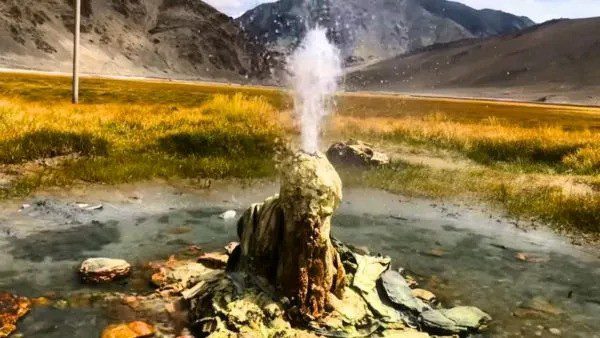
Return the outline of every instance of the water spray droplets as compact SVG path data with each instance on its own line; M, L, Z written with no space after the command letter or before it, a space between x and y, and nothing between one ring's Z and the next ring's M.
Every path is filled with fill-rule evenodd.
M308 31L302 43L290 57L288 61L289 70L292 75L290 81L294 94L295 110L296 116L300 121L302 132L302 149L308 153L317 153L319 146L319 136L323 120L331 111L331 101L338 88L338 82L343 73L340 52L328 39L325 29L317 27Z

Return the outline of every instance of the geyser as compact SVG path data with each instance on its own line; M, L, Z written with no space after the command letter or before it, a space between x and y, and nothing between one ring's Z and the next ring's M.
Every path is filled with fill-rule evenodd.
M306 152L312 154L318 152L319 140L318 142L322 122L324 117L330 114L331 100L338 88L338 82L343 73L340 52L328 39L324 28L317 27L308 31L302 43L290 57L288 61L288 69L292 75L290 80L294 95L296 117L300 119L302 134L302 149Z

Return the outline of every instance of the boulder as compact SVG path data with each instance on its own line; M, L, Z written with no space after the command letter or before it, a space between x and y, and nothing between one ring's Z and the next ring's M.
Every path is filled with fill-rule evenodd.
M79 270L82 280L88 283L100 283L109 282L126 277L131 273L131 265L124 260L119 259L101 258L90 258L83 262Z
M385 154L374 150L373 146L364 142L351 140L345 143L341 142L333 144L329 149L326 154L331 163L337 166L342 165L360 167L375 167L385 165L390 163L390 158Z
M28 313L31 308L31 302L27 298L15 296L14 294L4 293L0 293L0 337L7 337L15 331L17 327L16 326L17 321Z

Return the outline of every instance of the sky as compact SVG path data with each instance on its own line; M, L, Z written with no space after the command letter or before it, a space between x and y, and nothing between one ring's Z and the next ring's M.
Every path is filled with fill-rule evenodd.
M585 17L600 16L600 0L454 0L478 9L487 8L498 9L518 15L524 15L539 23L552 19L559 18L580 18ZM233 17L238 17L246 11L262 3L276 1L274 0L204 0L219 10Z

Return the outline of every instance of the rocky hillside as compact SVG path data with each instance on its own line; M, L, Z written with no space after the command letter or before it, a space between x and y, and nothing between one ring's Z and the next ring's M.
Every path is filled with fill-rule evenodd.
M373 60L388 58L426 46L468 38L489 36L514 32L534 24L530 19L492 10L476 10L458 3L442 0L310 0L280 0L273 3L267 3L247 12L237 20L242 28L256 41L264 44L270 49L284 54L296 46L306 30L307 26L318 24L329 29L331 37L342 50L348 64L363 63Z
M372 65L347 77L347 87L359 90L374 90L428 93L444 93L450 95L482 96L532 99L540 101L573 102L600 105L600 35L593 33L600 31L600 18L552 21L511 35L481 39L475 39L433 46L411 54L401 56Z
M172 76L182 78L204 78L242 81L246 78L266 77L270 72L269 57L265 49L249 41L231 19L200 0L82 0L82 72L101 74L152 76ZM72 29L74 20L71 0L1 0L0 5L0 66L57 71L67 71L71 68L72 48Z

